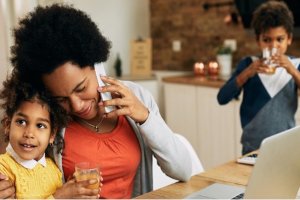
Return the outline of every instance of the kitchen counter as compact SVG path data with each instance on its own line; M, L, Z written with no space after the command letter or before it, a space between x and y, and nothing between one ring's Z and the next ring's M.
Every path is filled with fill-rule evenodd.
M120 77L117 77L117 79L122 80L137 81L149 81L156 80L156 77L153 75L145 76L141 76L140 74L140 76L124 75Z
M218 79L216 80L208 78L209 77L202 77L191 75L187 75L185 76L181 76L165 77L161 80L166 83L174 83L190 85L203 86L218 88L222 87L224 85L225 81L226 80Z

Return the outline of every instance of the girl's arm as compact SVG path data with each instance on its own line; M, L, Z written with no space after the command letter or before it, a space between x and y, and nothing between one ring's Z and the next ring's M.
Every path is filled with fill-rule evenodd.
M78 199L95 199L99 198L100 191L100 187L99 189L88 189L87 187L88 185L96 183L98 181L95 179L88 180L77 182L76 182L74 178L65 183L61 188L57 189L53 196L56 199L69 199L73 198Z

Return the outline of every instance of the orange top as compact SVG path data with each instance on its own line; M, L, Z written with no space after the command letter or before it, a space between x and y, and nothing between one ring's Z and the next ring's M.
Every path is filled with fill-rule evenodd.
M100 164L103 180L103 185L100 194L102 198L131 198L135 175L141 159L141 153L139 143L134 131L124 116L120 116L116 127L111 133L96 133L82 126L76 122L71 122L66 130L64 139L65 141L65 145L63 153L63 159L62 161L65 179L73 175L75 163L87 161Z

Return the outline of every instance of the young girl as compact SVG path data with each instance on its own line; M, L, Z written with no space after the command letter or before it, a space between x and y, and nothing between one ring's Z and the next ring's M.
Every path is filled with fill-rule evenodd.
M56 190L62 186L62 173L51 159L45 156L46 147L52 149L56 131L66 125L66 112L62 109L44 93L38 92L27 84L19 82L15 72L10 78L4 82L4 88L0 94L0 98L3 100L2 107L5 111L5 116L1 121L4 128L4 133L9 143L4 154L0 155L0 173L4 174L14 183L16 190L16 198L33 198L37 199L41 198L58 197L63 197L58 194L55 194ZM66 190L64 198L72 197L67 192L71 194L74 188L69 187L69 190ZM68 187L67 183L64 187Z

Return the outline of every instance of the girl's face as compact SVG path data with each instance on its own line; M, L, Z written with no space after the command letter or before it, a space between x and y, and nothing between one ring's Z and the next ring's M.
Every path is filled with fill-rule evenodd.
M51 128L50 115L48 111L47 106L43 105L35 100L36 101L24 101L20 106L13 116L10 122L9 130L9 140L11 145L15 151L22 159L29 160L33 159L37 161L42 157L49 143L53 143L55 135L51 133Z
M271 28L267 31L263 33L260 34L257 42L261 50L265 49L263 48L267 48L271 49L274 47L278 49L281 54L285 54L289 45L291 44L292 40L292 36L287 33L284 27L277 27L275 28Z
M100 99L100 96L97 90L98 84L95 72L93 68L89 67L81 68L77 65L70 62L68 62L58 67L53 73L42 76L44 84L47 88L56 99L60 105L64 107L67 111L69 113L80 118L88 120L96 117L98 113L98 103Z

